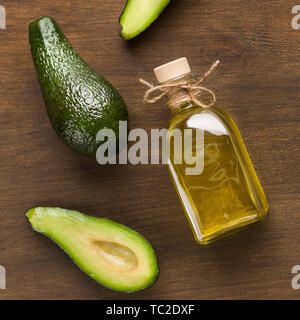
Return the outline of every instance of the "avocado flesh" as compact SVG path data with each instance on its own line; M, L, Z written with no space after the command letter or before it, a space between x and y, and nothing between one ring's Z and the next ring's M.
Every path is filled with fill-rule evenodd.
M167 5L169 4L170 0L128 0L119 20L122 30L120 34L124 40L130 40L138 35L148 27L151 23L155 21Z
M99 218L88 216L78 212L54 207L36 207L28 210L26 214L34 230L47 236L59 245L72 259L78 266L82 270L99 283L114 290L126 292L135 292L146 288L153 284L157 277L158 273L158 263L153 249L147 240L138 233L125 226L104 218Z
M74 50L65 37L56 22L50 17L44 17L31 23L29 27L29 37L32 55L46 107L52 126L60 139L67 145L74 150L87 157L94 157L98 148L102 142L96 142L96 136L99 130L105 128L112 129L115 133L118 147L119 121L128 121L128 115L127 108L122 98L115 88L103 77L95 72Z

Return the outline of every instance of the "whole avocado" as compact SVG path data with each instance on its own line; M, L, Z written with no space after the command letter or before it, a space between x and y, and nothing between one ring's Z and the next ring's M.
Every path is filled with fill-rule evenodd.
M98 131L104 128L112 129L116 135L118 146L119 121L128 121L128 114L126 104L115 88L102 76L98 74L77 54L63 34L54 19L50 17L44 17L33 22L29 26L29 39L31 47L31 51L48 114L53 128L60 139L67 145L74 150L87 157L94 157L99 146L102 142L96 142L96 136Z

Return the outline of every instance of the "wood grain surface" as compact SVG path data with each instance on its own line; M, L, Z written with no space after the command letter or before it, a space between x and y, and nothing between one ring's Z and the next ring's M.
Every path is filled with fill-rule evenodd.
M152 27L131 42L124 42L119 36L118 18L126 0L37 0L33 1L0 0L7 13L7 29L0 32L0 264L7 268L7 290L0 290L0 299L275 299L299 299L300 292L291 288L291 268L300 262L299 140L300 32L291 28L291 9L297 2L288 0L174 0ZM94 160L88 160L72 152L58 140L49 123L31 57L27 29L30 22L46 14L54 17L75 49L92 67L114 84L127 102L130 115L131 128L164 128L170 117L169 109L162 103L148 106L141 102L145 88L137 82L139 77L154 81L152 68L182 56L188 57L193 71L199 74L204 73L215 59L221 59L221 65L206 84L215 91L219 105L229 112L238 124L270 204L268 216L264 223L245 230L205 247L196 245L165 165L127 165L101 166ZM99 217L107 217L133 228L149 239L156 251L160 262L160 277L152 287L142 292L128 295L103 288L80 271L61 249L48 239L32 231L24 215L26 209L36 205L57 206L73 209Z

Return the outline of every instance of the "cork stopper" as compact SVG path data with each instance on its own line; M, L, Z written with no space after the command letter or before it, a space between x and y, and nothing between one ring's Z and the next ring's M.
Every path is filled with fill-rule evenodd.
M178 59L162 65L154 69L154 73L159 83L163 83L164 82L181 76L187 73L191 72L191 70L188 62L186 58L182 57L183 58Z

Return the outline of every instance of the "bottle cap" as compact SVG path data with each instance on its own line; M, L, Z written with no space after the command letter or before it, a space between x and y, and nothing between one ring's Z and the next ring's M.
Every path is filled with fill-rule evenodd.
M191 70L188 62L186 58L182 57L182 58L178 59L162 65L154 69L154 72L158 82L161 83L178 77L187 73L191 72Z

